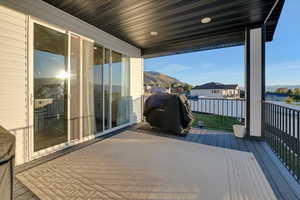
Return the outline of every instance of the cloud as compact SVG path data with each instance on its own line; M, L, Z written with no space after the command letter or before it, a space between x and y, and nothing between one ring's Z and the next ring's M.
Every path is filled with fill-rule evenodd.
M205 70L207 69L211 69L217 66L213 63L203 63L199 65L198 68Z
M186 71L192 69L192 67L190 66L175 64L168 64L164 66L161 66L158 70L163 73L167 74L170 73L174 73Z
M290 62L274 63L270 64L270 66L267 65L267 69L268 68L272 70L300 70L300 61L290 61Z

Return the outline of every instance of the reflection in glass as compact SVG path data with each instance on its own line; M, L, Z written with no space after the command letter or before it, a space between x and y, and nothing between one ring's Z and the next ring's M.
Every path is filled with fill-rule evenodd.
M70 139L72 140L79 139L80 137L80 59L81 61L80 52L80 38L76 36L72 35L71 36L71 40L70 65L70 91L71 95L70 104Z
M111 80L111 76L110 57L110 51L109 49L105 49L105 55L103 71L103 76L104 94L104 110L105 116L104 118L105 130L110 128L111 127L110 120L110 96Z
M122 82L121 78L122 68L122 55L118 53L113 51L112 54L112 115L111 113L112 119L112 127L114 127L118 126L119 122L118 120L120 116L117 116L120 114L119 111L121 104L121 98Z
M121 98L123 103L122 104L119 115L122 116L119 120L119 124L122 124L129 123L130 119L130 106L131 102L130 93L130 68L129 57L124 55L122 55L122 74L121 72L122 78L122 89Z
M129 122L129 110L130 106L129 87L129 61L128 57L120 54L116 52L112 52L112 127L115 127Z
M96 133L95 128L94 102L94 78L93 74L94 64L94 44L91 42L84 40L83 41L83 59L82 78L83 76L82 83L82 97L83 117L82 115L83 121L83 137L88 136Z
M103 97L103 51L103 47L100 46L95 44L94 47L94 72L93 70L94 79L93 77L94 83L94 105L96 128L96 132L102 132L103 130L103 102L104 104Z
M36 151L59 144L67 141L68 137L68 130L67 115L68 111L67 100L67 80L68 76L67 71L67 54L68 40L67 35L34 23L34 151Z

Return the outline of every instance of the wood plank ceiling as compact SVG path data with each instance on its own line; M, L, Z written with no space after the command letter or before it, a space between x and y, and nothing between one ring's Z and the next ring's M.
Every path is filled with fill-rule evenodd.
M44 1L105 31L137 47L142 49L142 54L146 58L209 49L240 45L244 44L244 32L246 27L257 26L264 23L273 7L275 8L271 14L267 23L267 41L272 41L273 37L284 2L284 0L44 0ZM211 23L206 24L202 24L200 20L208 16L212 19ZM158 32L154 37L150 32Z

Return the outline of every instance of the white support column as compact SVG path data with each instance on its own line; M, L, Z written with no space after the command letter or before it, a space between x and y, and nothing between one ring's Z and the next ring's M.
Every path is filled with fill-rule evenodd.
M246 29L245 53L246 69L246 97L247 101L246 110L246 125L248 136L253 137L262 137L264 132L263 123L264 119L263 110L263 105L265 89L265 30L264 26L256 28L250 29Z

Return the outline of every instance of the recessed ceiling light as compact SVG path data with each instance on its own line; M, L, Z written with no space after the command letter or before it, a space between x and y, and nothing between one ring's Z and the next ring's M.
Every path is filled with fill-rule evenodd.
M151 30L150 35L154 36L158 35L158 32L154 31L152 31Z
M211 22L213 20L209 17L206 17L201 19L201 23L206 24Z

